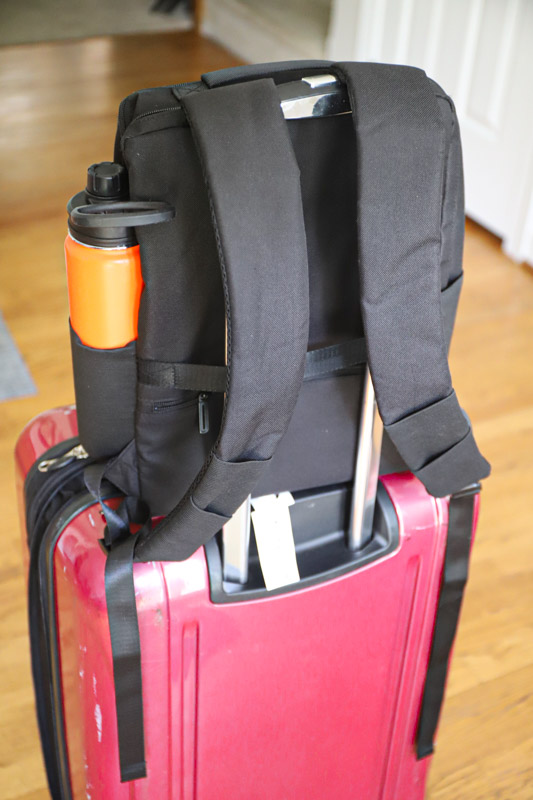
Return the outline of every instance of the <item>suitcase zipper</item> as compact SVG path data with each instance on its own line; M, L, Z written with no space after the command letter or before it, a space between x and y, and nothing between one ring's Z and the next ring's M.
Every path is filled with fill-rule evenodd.
M77 460L83 460L89 458L89 455L81 443L75 446L62 456L50 459L46 459L39 462L38 461L37 468L39 472L44 473L55 471L61 469Z
M72 800L72 796L64 720L55 596L54 556L55 548L61 534L76 516L94 504L94 499L90 494L82 492L68 501L47 523L40 536L31 543L28 584L30 613L30 635L32 667L35 688L39 727L43 744L43 752L48 780L52 795L59 800Z
M71 439L51 448L42 455L40 459L33 464L26 477L24 488L26 515L26 528L30 543L39 533L47 509L58 493L62 490L82 472L87 465L95 461L84 449L78 439Z
M74 509L80 511L95 501L87 494L80 478L85 466L94 461L85 451L76 437L49 448L28 470L24 486L27 534L30 553L30 565L28 578L32 664L39 721L48 780L54 797L71 800L71 795L61 704L61 691L58 676L57 634L55 628L55 605L48 585L53 582L53 574L45 567L53 564L53 549L60 533L72 517ZM71 496L57 497L68 485L72 484ZM55 666L50 674L50 658Z

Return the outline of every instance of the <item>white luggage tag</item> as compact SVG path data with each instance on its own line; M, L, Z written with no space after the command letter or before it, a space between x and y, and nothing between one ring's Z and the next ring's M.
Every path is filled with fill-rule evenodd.
M294 504L294 500L290 492L284 492L277 495L273 494L252 499L253 510L251 514L259 558L266 588L269 591L298 582L300 578L296 557L296 553L289 507Z

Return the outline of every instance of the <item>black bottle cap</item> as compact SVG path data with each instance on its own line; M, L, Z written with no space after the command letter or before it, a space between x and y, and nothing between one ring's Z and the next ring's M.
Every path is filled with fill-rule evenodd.
M164 222L174 218L174 208L167 203L152 201L131 201L127 199L129 194L127 170L119 164L112 162L99 162L88 167L86 189L73 196L67 204L69 233L78 242L94 247L108 248L129 247L136 244L135 227Z
M71 198L67 206L69 217L69 230L74 239L82 243L95 247L129 247L137 244L134 231L118 221L115 227L102 230L95 230L72 220L72 213L76 208L92 204L105 204L111 207L114 203L126 200L129 194L127 170L121 165L113 162L101 162L93 164L88 168L86 189Z
M89 198L96 198L100 201L111 200L117 200L127 198L128 194L128 186L127 171L122 165L112 162L100 162L90 166L87 171L87 179L86 192Z

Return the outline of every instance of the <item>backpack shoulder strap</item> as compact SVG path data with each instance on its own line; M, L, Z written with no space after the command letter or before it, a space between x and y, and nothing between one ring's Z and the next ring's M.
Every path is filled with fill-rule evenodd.
M440 289L441 228L445 166L451 138L450 126L444 123L434 85L420 69L382 64L340 63L333 68L348 86L356 135L358 159L358 236L361 306L370 368L378 406L387 433L410 470L416 474L430 493L438 497L453 493L489 474L490 467L477 448L467 417L463 414L452 386L447 357L447 345L441 320Z
M227 328L227 375L223 416L219 436L207 461L183 500L152 532L138 538L136 560L184 560L219 531L254 488L289 424L303 378L309 326L308 272L306 242L298 168L273 80L266 79L187 94L181 101L191 128L203 168L218 250L225 300Z

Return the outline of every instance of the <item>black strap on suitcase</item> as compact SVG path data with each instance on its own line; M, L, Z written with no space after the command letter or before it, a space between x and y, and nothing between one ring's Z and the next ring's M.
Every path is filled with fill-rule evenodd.
M480 490L479 484L475 484L450 497L447 540L444 564L430 655L419 716L416 738L416 751L418 759L422 759L432 754L434 749L434 739L443 702L450 657L457 629L468 572L474 519L475 499Z

